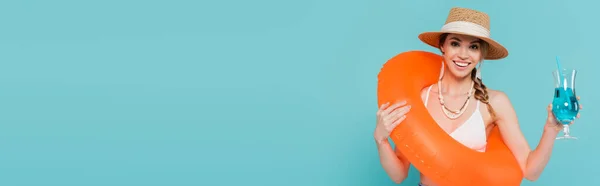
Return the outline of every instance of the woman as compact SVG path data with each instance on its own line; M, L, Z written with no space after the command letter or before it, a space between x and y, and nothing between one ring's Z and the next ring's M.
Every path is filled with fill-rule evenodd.
M463 8L452 8L445 24L439 32L424 32L418 37L425 43L440 49L444 60L440 81L422 90L421 95L426 107L439 126L457 141L477 151L485 151L487 137L493 127L497 125L505 142L516 158L523 172L526 179L533 181L537 179L548 162L556 136L560 131L563 125L558 125L551 110L551 105L547 106L548 115L540 142L536 149L531 150L520 129L516 114L506 94L500 91L488 89L482 82L476 66L481 64L483 59L495 60L504 58L509 54L504 47L489 37L489 18L487 14L475 10ZM394 104L383 104L377 113L377 124L374 134L378 149L381 163L384 169L394 182L401 183L407 177L409 163L400 151L392 149L388 138L391 131L406 118L406 114L410 111L410 106L401 101ZM430 179L421 175L421 185L435 185Z

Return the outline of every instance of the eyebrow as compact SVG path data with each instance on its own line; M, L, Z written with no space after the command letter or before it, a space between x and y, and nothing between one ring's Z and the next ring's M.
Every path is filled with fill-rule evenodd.
M471 42L472 43L476 43L480 44L481 42L481 40L476 40ZM461 40L456 37L452 37L449 39L453 39L458 41L461 42Z

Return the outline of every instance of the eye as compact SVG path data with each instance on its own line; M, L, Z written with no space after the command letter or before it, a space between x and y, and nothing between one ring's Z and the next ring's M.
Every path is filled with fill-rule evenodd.
M478 50L479 48L479 46L477 45L471 45L470 48L474 50Z
M459 43L455 41L453 41L449 44L451 44L451 46L456 46L454 47L459 46Z

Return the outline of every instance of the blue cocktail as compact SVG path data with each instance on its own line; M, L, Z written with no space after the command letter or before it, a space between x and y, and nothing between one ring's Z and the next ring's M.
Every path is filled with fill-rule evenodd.
M559 71L554 71L553 74L555 81L555 85L554 96L552 104L552 111L558 122L563 125L563 130L564 136L556 138L559 139L578 139L575 137L570 136L569 130L569 126L573 120L575 120L579 111L579 104L576 96L575 89L575 79L577 71L575 70L569 70L563 69Z

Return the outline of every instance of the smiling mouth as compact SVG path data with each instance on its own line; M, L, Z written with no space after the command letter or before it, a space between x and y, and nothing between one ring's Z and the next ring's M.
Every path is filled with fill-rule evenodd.
M454 64L455 64L460 67L466 67L470 65L472 63L468 62L458 62L453 60Z

